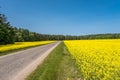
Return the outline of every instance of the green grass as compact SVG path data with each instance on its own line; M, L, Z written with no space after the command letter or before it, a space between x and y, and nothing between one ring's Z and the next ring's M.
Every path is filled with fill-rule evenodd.
M27 80L79 80L80 78L80 77L77 66L75 65L75 61L71 59L71 57L66 47L63 42L57 46L44 61L41 65L38 66L36 70L29 75L26 79Z

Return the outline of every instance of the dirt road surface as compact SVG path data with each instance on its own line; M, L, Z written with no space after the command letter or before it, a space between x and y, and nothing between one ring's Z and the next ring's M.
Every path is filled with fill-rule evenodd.
M24 80L26 77L27 76L33 71L35 70L38 65L42 63L42 62L47 56L60 42L59 40L58 42L56 42L49 44L37 47L32 48L25 50L13 53L8 55L2 56L0 56L0 80Z

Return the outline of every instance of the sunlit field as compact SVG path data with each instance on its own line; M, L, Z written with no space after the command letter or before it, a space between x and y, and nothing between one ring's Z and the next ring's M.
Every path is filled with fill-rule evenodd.
M116 40L112 39L114 40L110 39L112 40L82 40L68 41L64 41L70 52L72 56L72 58L76 60L76 64L78 65L80 72L83 77L84 80L120 80L120 40Z
M24 48L30 47L37 46L50 43L55 42L53 41L41 41L37 42L15 42L15 44L1 45L0 46L0 52L3 52L13 50Z

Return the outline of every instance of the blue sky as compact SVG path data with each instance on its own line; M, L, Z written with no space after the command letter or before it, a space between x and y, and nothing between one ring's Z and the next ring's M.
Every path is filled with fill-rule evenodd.
M25 28L35 32L46 34L52 34L79 35L93 34L108 33L120 33L120 0L0 0L0 4L1 8L0 7L0 12L4 13L7 17L9 22L14 26L19 27Z

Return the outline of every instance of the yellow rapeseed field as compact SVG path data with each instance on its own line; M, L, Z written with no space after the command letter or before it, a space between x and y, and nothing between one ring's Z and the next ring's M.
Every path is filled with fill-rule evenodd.
M41 45L53 42L55 41L40 41L38 42L15 42L15 44L1 45L0 46L0 52L3 52L12 50L24 48L29 47Z
M68 41L64 41L64 42L66 45L72 56L72 58L74 58L75 59L80 71L81 75L82 75L84 80L120 80L120 40L114 39L116 40L112 39L114 40L110 39L112 40L82 40Z

